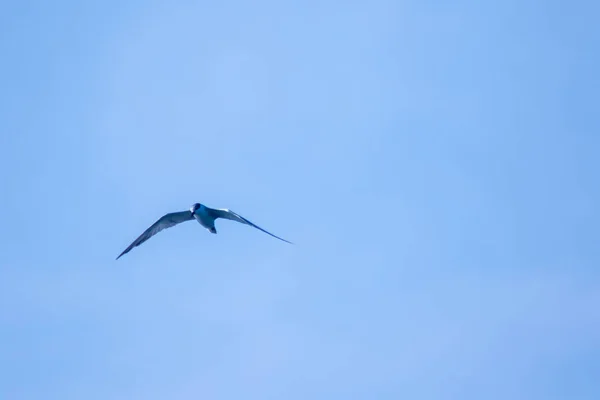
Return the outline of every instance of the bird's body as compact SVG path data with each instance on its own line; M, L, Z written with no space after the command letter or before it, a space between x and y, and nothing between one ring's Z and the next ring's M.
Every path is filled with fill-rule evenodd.
M132 249L140 245L162 230L190 220L195 220L210 232L216 235L215 220L219 218L227 219L249 225L287 243L291 243L284 239L270 233L230 210L226 209L215 209L207 207L199 203L195 203L188 211L170 213L163 216L145 231L120 254L117 259L127 253Z
M215 224L214 226L215 221L214 217L210 215L208 208L201 204L200 203L200 207L194 212L191 210L189 210L193 212L193 216L203 227L207 229L212 233L216 233Z

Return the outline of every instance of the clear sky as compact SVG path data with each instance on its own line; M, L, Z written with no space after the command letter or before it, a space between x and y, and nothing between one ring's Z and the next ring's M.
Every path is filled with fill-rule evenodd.
M600 101L598 1L252 1L8 1L0 6L0 398L57 400L168 399L407 399L516 400L600 398ZM197 200L209 206L230 208L270 231L296 243L293 247L241 224L220 220L214 236L193 221L163 232L117 261L114 257L163 213L187 209Z

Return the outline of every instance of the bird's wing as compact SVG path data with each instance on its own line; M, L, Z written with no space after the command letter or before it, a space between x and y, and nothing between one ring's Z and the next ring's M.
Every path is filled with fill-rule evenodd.
M190 211L183 211L181 212L176 212L167 214L162 217L146 230L133 242L116 258L118 259L135 247L143 243L164 229L172 227L180 223L195 219Z
M222 218L232 220L240 223L249 225L266 233L278 239L288 243L293 244L293 243L288 241L269 232L256 225L250 221L236 213L228 209L213 209L207 207L207 209L211 215L215 218Z

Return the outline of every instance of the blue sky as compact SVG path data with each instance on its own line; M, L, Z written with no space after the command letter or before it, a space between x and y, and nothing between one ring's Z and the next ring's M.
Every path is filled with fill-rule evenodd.
M535 399L596 399L600 397L599 149L600 144L597 1L485 1L256 2L60 1L31 1L0 4L0 186L0 398L5 399ZM219 220L215 236L192 222L164 232L115 262L114 257L164 212L185 209L197 201L234 210L272 232L296 243L293 247L242 225Z

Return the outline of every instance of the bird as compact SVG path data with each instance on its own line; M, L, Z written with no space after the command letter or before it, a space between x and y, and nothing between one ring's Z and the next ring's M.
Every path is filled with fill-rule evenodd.
M135 247L140 245L161 231L187 221L195 220L210 232L216 235L215 220L219 218L227 219L251 226L287 243L294 244L267 231L251 222L233 211L226 209L219 209L211 208L199 203L194 203L189 210L165 214L146 230L123 251L116 259L117 260Z

